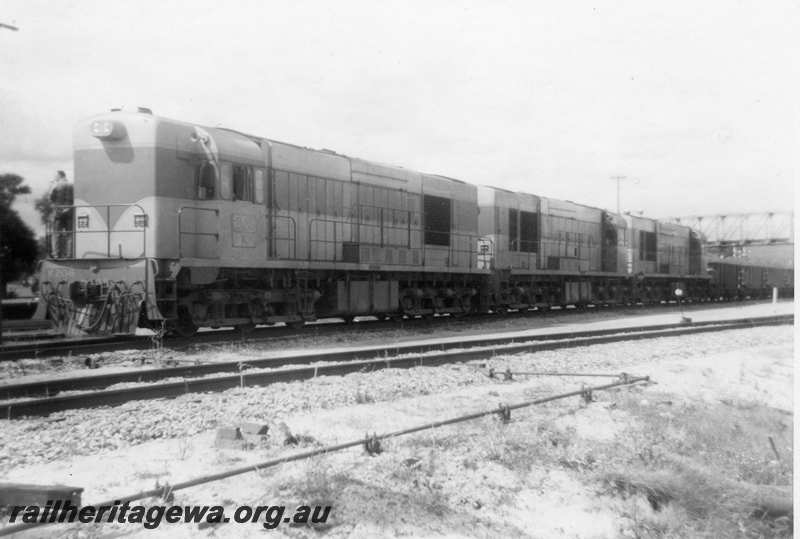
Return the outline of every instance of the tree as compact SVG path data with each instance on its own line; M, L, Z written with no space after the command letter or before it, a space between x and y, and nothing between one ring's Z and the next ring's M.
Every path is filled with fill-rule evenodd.
M35 200L34 205L35 208L39 214L42 223L47 228L53 213L53 204L50 199L49 192L48 192Z
M20 176L16 174L2 174L0 177L0 207L5 208L10 208L12 205L17 195L31 193L30 189L27 185L23 185L24 179Z
M23 184L24 180L21 176L14 174L1 174L0 179L0 297L5 295L6 283L17 279L23 275L34 270L37 258L37 242L33 231L12 207L17 195L30 193L30 188Z

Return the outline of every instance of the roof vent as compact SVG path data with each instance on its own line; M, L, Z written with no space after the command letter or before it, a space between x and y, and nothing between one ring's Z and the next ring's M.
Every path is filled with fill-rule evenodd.
M137 107L137 111L140 113L148 114L152 115L153 114L151 109L144 107Z

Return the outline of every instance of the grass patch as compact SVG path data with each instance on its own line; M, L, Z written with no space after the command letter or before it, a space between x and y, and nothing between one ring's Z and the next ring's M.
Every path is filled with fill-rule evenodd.
M448 499L444 491L443 483L446 479L446 474L442 471L439 460L446 457L435 449L431 448L422 455L405 459L394 464L391 473L392 479L396 481L398 485L402 486L409 499L413 499L415 503L424 508L431 516L442 517L449 508Z
M606 487L605 493L621 495L637 511L627 511L633 533L636 537L727 537L736 536L759 537L788 537L792 535L791 518L792 451L791 416L782 411L746 403L694 403L675 405L651 396L651 400L629 397L620 401L620 407L630 413L640 426L628 430L619 443L605 449L612 458L596 474Z
M296 484L294 491L299 500L306 505L336 505L339 490L337 487L343 478L334 473L329 460L325 457L311 459L306 462L305 470Z
M792 417L787 412L744 402L674 404L667 396L623 392L613 395L602 395L589 411L623 425L619 433L611 439L586 439L568 418L578 415L547 408L515 414L507 425L492 417L482 421L481 425L443 430L414 440L414 448L445 453L458 452L463 474L478 474L488 464L498 465L521 478L534 468L567 471L592 487L599 497L615 508L626 534L633 537L789 537L792 533L790 518L793 444L791 427ZM432 457L428 454L410 470L401 470L395 480L417 484L427 475L422 467ZM437 494L423 488L417 494ZM591 423L597 416L583 415Z

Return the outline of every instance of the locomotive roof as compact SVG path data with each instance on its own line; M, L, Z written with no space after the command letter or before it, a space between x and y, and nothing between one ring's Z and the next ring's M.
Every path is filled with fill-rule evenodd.
M521 194L531 196L536 196L542 199L566 202L586 208L602 211L620 217L628 216L637 219L644 219L662 223L667 222L653 218L629 213L619 214L607 209L582 203L520 191L516 191L489 185L475 184L466 181L440 174L420 172L401 166L347 155L328 149L319 149L255 135L234 129L220 126L212 127L155 115L149 109L139 108L135 111L129 110L112 109L109 113L103 113L96 116L103 116L109 114L118 114L141 115L160 121L199 127L213 131L223 131L243 137L259 145L263 141L272 142L300 149L319 152L341 157L350 161L354 159L386 167L415 173L467 185L474 185L514 194ZM685 225L675 225L691 229Z
M546 195L540 195L523 191L514 190L488 185L481 184L480 187L487 188L511 194L518 194L538 197L542 199L552 200L562 202L566 202L586 208L598 210L616 216L622 217L622 214L618 214L608 209L568 200L545 196Z

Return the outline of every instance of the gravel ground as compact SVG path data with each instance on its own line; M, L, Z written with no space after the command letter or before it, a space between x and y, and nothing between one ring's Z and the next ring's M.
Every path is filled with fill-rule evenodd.
M244 421L271 422L283 420L289 422L294 414L364 403L392 401L404 397L446 393L464 387L503 384L486 376L486 368L521 370L554 370L572 372L627 372L646 376L659 364L691 357L732 352L745 348L792 344L792 332L790 327L768 327L691 336L661 338L642 342L629 342L495 358L480 364L467 364L350 374L343 377L321 377L305 382L281 383L262 388L241 388L220 393L187 395L175 399L130 402L118 407L58 412L48 417L7 421L0 433L0 473L8 473L20 467L83 455L101 454L163 438L183 438L220 426ZM544 395L556 385L563 385L563 378L555 381L547 377L536 383ZM589 379L568 379L574 386Z
M465 346L450 348L445 353L456 353L467 350L476 350L481 349L489 351L498 356L505 356L504 351L509 348L515 348L527 341L519 339L512 343L487 347L480 339L473 342L464 341ZM287 364L277 368L248 368L245 372L247 376L264 373L276 373L281 371L333 365L338 363L323 361L315 361L313 362L302 362ZM145 387L149 385L183 382L183 377L162 378L156 382L125 382L109 385L103 390L113 390L137 387ZM390 359L421 358L442 354L442 349L437 348L426 352L418 352L406 353L391 357ZM59 391L58 396L63 397L85 394L90 394L92 390ZM4 399L2 403L17 403L42 398L39 396ZM198 379L225 376L235 376L235 373L226 372L224 373L211 373L195 377ZM551 344L570 342L570 339L554 339L547 342ZM369 362L370 358L355 361ZM632 337L640 333L639 332L629 333ZM384 358L376 352L376 357ZM534 339L526 342L535 343ZM362 367L361 371L369 368ZM383 351L379 346L378 350Z
M631 415L634 410L649 410L648 417L671 417L697 408L697 399L730 410L740 422L753 401L791 411L792 328L784 326L669 338L495 358L482 365L460 365L321 378L312 381L134 404L113 409L59 413L47 419L9 421L0 436L2 472L10 481L73 483L85 487L83 501L90 502L155 486L156 481L174 483L206 473L243 466L297 450L273 446L250 451L217 450L213 444L213 426L235 424L239 419L284 420L294 431L326 444L351 440L373 431L384 432L570 389L587 380L562 377L517 377L512 383L485 377L485 368L505 369L624 372L652 375L657 385L597 394L598 402L582 407L575 398L512 414L512 423L504 427L494 417L390 441L384 454L369 460L353 450L176 492L175 504L223 504L229 512L237 504L333 503L335 514L324 535L331 537L451 536L612 537L641 535L652 522L679 521L684 515L670 511L656 515L644 504L600 496L581 478L616 456L598 451L613 436L635 445L630 430L642 419ZM71 533L84 537L117 536L136 537L263 536L262 526L254 524L219 529L172 525L149 531L130 526L72 526ZM272 533L289 537L317 537L324 532L284 526ZM791 439L770 430L781 453L792 454ZM61 536L69 530L52 526L24 537ZM530 469L518 459L520 441L527 459L542 461Z
M565 331L581 331L635 325L674 323L678 321L678 308L673 305L654 308L601 309L596 311L565 314L554 311L545 316L509 316L477 322L463 319L443 320L427 327L417 324L389 329L377 330L355 326L343 327L343 331L330 334L316 332L312 326L300 337L275 338L267 341L240 343L234 341L223 345L198 345L197 350L175 351L165 348L162 352L131 350L68 357L0 362L0 384L42 380L57 376L79 376L202 362L234 361L346 347L378 346L388 343L406 343L433 340L439 341L458 340L466 336L518 333L529 334ZM793 313L793 302L783 301L776 306L762 302L752 302L733 306L729 303L689 305L685 310L695 321ZM87 359L93 360L100 368L89 370L84 366Z

